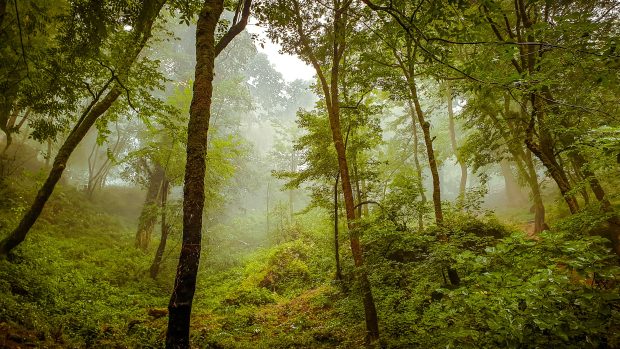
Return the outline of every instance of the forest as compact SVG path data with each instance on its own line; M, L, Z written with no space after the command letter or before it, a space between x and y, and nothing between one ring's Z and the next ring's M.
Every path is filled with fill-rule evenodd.
M620 47L620 1L611 0L0 0L0 348L620 348Z

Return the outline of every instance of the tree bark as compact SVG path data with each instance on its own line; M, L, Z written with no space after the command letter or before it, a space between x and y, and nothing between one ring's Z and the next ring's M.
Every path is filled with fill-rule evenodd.
M553 147L551 144L551 137L542 125L543 112L540 103L540 98L537 98L535 94L531 94L530 99L532 107L532 111L528 127L526 133L525 143L529 150L540 160L556 183L571 213L574 214L579 211L579 205L573 193L571 192L572 188L565 171L557 161ZM539 125L539 141L537 144L533 139L534 129L537 122Z
M151 278L155 279L159 271L160 266L162 261L166 246L168 236L169 232L169 226L167 222L167 217L166 212L167 202L169 187L169 182L167 178L164 178L162 182L161 195L161 202L160 206L161 210L161 239L159 244L152 264L150 268L150 274Z
M531 153L527 153L524 157L523 161L524 161L526 167L527 173L525 177L529 185L534 205L534 233L538 234L544 230L548 229L548 225L546 224L545 209L542 197L540 186L538 182L538 177L532 160Z
M145 200L139 219L135 242L136 248L146 251L150 244L152 233L157 220L156 206L159 195L163 195L163 191L159 191L163 188L163 183L165 183L165 173L163 167L155 162L153 172L150 174L149 183Z
M338 281L342 280L342 274L339 255L339 224L338 189L338 184L340 176L341 175L337 174L334 186L334 237L335 257L336 273L335 277Z
M340 122L339 91L339 70L345 47L346 18L350 1L333 0L332 4L333 18L333 48L331 52L332 58L332 64L329 84L310 44L304 29L299 2L294 0L292 4L295 15L294 19L301 46L300 53L306 56L316 71L327 109L332 136L337 155L347 220L347 225L349 230L350 244L355 266L355 274L362 291L368 342L375 342L379 337L378 320L370 283L366 272L363 267L364 263L363 253L359 238L359 232L357 228L353 193Z
M196 59L195 76L188 128L187 155L184 184L183 221L183 231L182 244L173 292L168 306L169 312L168 330L166 340L166 348L189 348L190 317L201 251L202 218L205 198L204 189L204 180L206 169L206 149L213 89L214 63L216 57L215 50L215 33L220 16L223 10L223 0L206 0L199 15L196 31Z
M416 177L418 184L421 201L421 206L418 212L418 228L420 232L424 230L424 207L427 201L423 184L422 171L422 167L419 158L419 143L417 127L417 122L415 114L415 110L413 104L410 99L407 100L409 107L412 123L413 145L413 150L414 164L416 172Z
M430 123L426 120L419 101L417 88L415 78L415 67L414 65L416 50L412 48L412 38L406 37L406 52L407 62L403 61L395 50L394 55L406 79L409 92L409 97L413 103L414 108L418 121L421 126L430 170L432 179L433 191L432 196L436 223L440 226L443 222L443 214L441 200L441 193L439 173L434 152L433 140L430 134Z
M98 117L104 113L112 104L121 93L121 89L115 86L106 96L103 100L95 105L80 124L76 125L71 133L59 150L46 180L38 192L36 197L30 208L25 214L16 228L12 231L10 235L0 242L0 256L7 255L14 248L24 241L27 234L40 215L45 204L51 195L65 168L68 160L71 154L85 135L90 127L94 124Z
M516 122L512 116L511 118L510 97L507 93L504 96L504 103L503 112L499 112L505 120L508 132L495 115L491 114L488 115L503 138L521 177L523 177L529 186L534 210L534 233L539 233L548 228L545 219L545 208L542 199L541 191L534 163L532 159L532 154L519 140L523 137L520 126L520 121L527 119L524 113L517 113L516 116L521 115L522 120Z
M224 8L224 0L205 0L199 15L196 30L196 62L192 101L190 106L184 184L183 219L183 231L181 251L177 268L174 288L168 305L169 317L165 348L189 348L190 318L201 251L202 227L202 218L205 197L204 188L204 179L206 171L206 160L207 142L213 90L214 64L216 56L245 28L250 12L251 0L244 0L241 19L231 26L217 44L215 40L217 25Z
M146 44L151 35L152 25L164 4L165 0L144 1L135 28L135 33L126 50L126 56L122 59L121 64L117 70L120 75L110 79L107 84L103 87L86 109L59 150L55 158L51 169L46 180L37 195L29 210L25 214L16 228L12 231L10 235L0 242L0 256L6 255L14 248L22 242L42 211L45 204L51 195L65 168L69 157L83 138L99 117L105 113L121 94L123 88L116 82L103 99L99 100L102 95L113 80L121 80L127 76L131 67Z

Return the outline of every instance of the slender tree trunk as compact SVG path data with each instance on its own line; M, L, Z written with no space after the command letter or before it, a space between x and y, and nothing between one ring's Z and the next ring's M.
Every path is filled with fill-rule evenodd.
M453 107L452 90L449 84L447 90L447 102L448 106L449 126L449 130L452 150L459 165L461 170L461 174L459 188L459 201L462 201L464 199L468 175L467 166L460 155L459 156L458 145L456 135L454 116Z
M529 150L540 160L556 183L571 213L574 214L579 211L579 206L572 192L572 188L564 170L557 161L554 150L551 144L551 137L545 129L544 123L542 123L543 114L539 99L533 93L531 96L532 111L529 124L526 133L525 143ZM535 125L538 120L539 126L539 141L537 144L533 138Z
M371 287L367 274L363 268L364 264L363 252L359 237L359 232L356 223L355 207L353 193L340 121L339 92L339 71L342 58L344 54L348 9L351 1L332 0L333 14L333 40L332 61L330 81L328 82L310 44L304 28L298 1L292 1L293 9L296 15L295 22L297 31L301 39L302 51L307 57L317 73L324 96L328 113L330 126L334 144L336 150L345 207L351 247L355 267L355 274L362 292L368 341L373 342L379 338L379 331L377 314Z
M68 160L71 154L85 135L88 130L92 126L99 116L103 114L112 104L120 94L121 89L115 86L106 96L103 100L95 105L80 124L76 125L57 153L54 162L46 180L38 192L36 197L30 208L25 214L16 228L12 231L10 235L0 242L0 256L7 255L14 248L24 241L27 234L41 213L45 204L51 195L65 168Z
M204 179L206 171L206 150L212 99L215 52L215 33L220 16L223 10L223 0L206 0L199 15L196 31L196 59L195 76L188 128L187 155L184 184L183 221L183 234L181 252L179 259L173 292L169 304L169 318L166 342L166 348L189 348L190 317L201 251L202 225L202 219L204 204Z
M538 182L538 176L535 169L534 164L531 157L531 153L527 153L523 159L527 170L526 179L529 185L532 197L534 204L534 233L538 234L544 230L548 229L546 222L545 213L545 209L542 197L540 186Z
M165 182L165 172L162 166L155 162L154 167L149 179L149 184L144 204L140 216L137 229L135 243L136 248L146 251L150 244L152 233L156 223L158 214L156 209L158 198L163 193L162 189Z
M430 123L426 120L419 101L417 88L415 78L414 62L416 53L412 46L411 38L407 37L406 53L407 55L407 62L403 62L398 54L394 52L395 57L398 59L399 65L407 81L409 92L409 96L413 104L418 121L421 126L430 170L432 179L433 191L432 196L435 215L435 220L438 225L441 225L443 221L443 214L441 202L441 193L439 173L434 152L433 140L430 134Z
M16 228L4 240L0 241L0 256L7 254L24 240L28 232L39 216L45 204L51 195L65 168L69 157L86 134L100 116L105 113L121 94L122 89L117 83L109 90L103 99L99 100L109 85L115 79L123 80L129 73L131 67L151 35L152 25L165 1L161 0L151 0L142 2L141 12L136 23L134 36L127 47L127 55L117 70L120 75L110 80L100 91L96 97L86 109L61 147L56 156L48 177L39 191L29 210L25 214Z
M360 181L361 185L361 202L366 202L368 199L367 192L367 188L366 181L364 177L362 177ZM366 218L369 214L369 209L367 204L363 204L365 205L360 205L363 207L362 211L360 215L366 216Z
M182 246L177 269L174 287L168 307L169 315L166 348L189 348L190 318L201 251L202 229L202 218L205 198L204 187L204 179L206 171L206 162L207 140L211 110L215 58L245 27L249 17L252 0L244 0L242 13L239 18L237 12L234 19L238 19L221 38L216 45L215 36L218 22L224 9L224 0L205 0L199 15L196 30L196 60L195 75L188 127L187 156L184 181L183 226Z
M541 193L541 189L538 181L538 177L532 157L532 154L522 143L514 141L522 138L517 122L515 123L514 119L510 117L511 113L510 104L510 96L506 93L504 96L504 107L503 116L508 128L509 132L503 131L504 127L495 115L489 114L490 118L501 134L511 155L520 175L527 183L529 187L534 210L534 233L538 234L549 227L545 222L545 209ZM522 111L521 115L524 121L527 119Z
M166 246L168 236L169 232L169 226L167 222L167 217L166 212L167 202L169 187L169 181L165 177L162 183L161 198L161 239L159 244L152 264L150 268L150 276L154 279L157 275L159 271L160 265L162 261Z
M357 163L357 156L356 152L354 155L353 164L354 179L355 187L355 192L358 204L362 202L362 198L360 186L360 182ZM365 206L363 205L358 205L357 210L357 217L360 218L362 217L362 206Z
M420 232L424 230L424 207L426 204L427 199L425 193L423 182L422 173L422 167L419 158L419 143L417 127L417 122L415 115L415 110L413 104L410 99L407 100L409 107L412 123L413 145L413 150L414 162L416 173L416 179L418 183L419 193L421 200L421 206L418 212L418 228Z
M574 174L575 175L570 177L575 185L580 185L580 183L586 182L585 176L579 167L576 160L574 158L570 161ZM590 204L590 199L588 191L586 186L581 185L580 192L581 196L583 197L584 203L586 206Z
M338 174L335 181L334 188L334 240L336 269L336 273L335 277L338 281L342 280L342 272L340 263L339 252L339 218L338 195L338 183L340 175Z
M428 160L432 178L433 190L432 194L435 216L435 220L438 225L443 224L443 215L441 199L440 179L432 142L432 138L430 134L430 123L426 121L418 99L417 89L414 81L410 81L409 86L419 123L422 127L424 143L426 147Z

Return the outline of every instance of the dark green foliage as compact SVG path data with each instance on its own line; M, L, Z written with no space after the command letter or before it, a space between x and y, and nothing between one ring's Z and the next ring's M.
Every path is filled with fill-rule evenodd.
M615 257L609 254L604 238L583 236L577 221L544 233L534 240L519 232L512 232L493 219L480 220L472 217L462 216L448 222L441 229L431 228L422 234L397 232L392 225L376 225L367 231L365 241L369 249L368 262L380 309L386 347L394 348L423 347L493 348L498 347L530 348L545 347L571 347L575 348L617 346L619 339L614 330L620 324L618 270ZM461 285L455 287L447 282L446 268L449 264L455 266L461 277ZM437 240L447 231L450 238L447 244Z

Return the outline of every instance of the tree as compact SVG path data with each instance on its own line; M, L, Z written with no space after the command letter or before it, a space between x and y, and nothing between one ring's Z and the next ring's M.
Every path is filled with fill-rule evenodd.
M116 70L102 62L98 62L110 70L110 77L95 92L87 85L92 97L91 101L83 111L74 127L58 151L46 181L40 189L34 201L17 226L10 235L0 242L0 256L7 254L24 240L28 232L39 216L45 204L51 195L65 168L71 154L93 125L112 105L123 92L127 92L123 84L129 77L131 69L151 35L152 27L156 18L164 4L164 0L151 0L143 3L139 12L135 14L132 31L126 34L125 40L121 41L123 45L117 48L118 57L116 62Z
M211 111L215 58L246 26L250 13L251 0L243 0L243 7L239 2L232 25L221 39L216 42L216 31L220 17L224 10L224 0L205 0L199 13L196 29L196 66L192 100L189 113L187 144L187 156L184 181L183 230L182 243L173 292L169 304L169 317L166 344L166 348L190 348L189 340L190 318L201 249L202 217L205 197L204 188L206 165L207 138Z
M356 24L349 12L353 2L349 0L334 0L328 6L314 2L290 1L277 0L262 2L259 12L260 17L269 23L268 36L282 45L286 51L297 54L312 65L316 72L323 97L323 102L328 115L333 143L336 151L349 233L351 249L356 269L355 274L362 290L368 341L373 342L379 338L378 320L370 283L364 268L363 253L359 238L359 230L355 222L356 218L355 205L347 156L340 119L340 71L346 48L347 34ZM325 27L320 23L324 19L328 19L329 26Z

